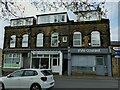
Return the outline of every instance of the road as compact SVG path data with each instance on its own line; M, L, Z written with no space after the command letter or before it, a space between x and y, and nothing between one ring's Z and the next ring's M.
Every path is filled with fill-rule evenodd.
M87 79L83 78L85 79L81 78L69 78L59 77L55 77L55 83L56 81L54 88L118 88L118 80L114 79L89 79L85 78Z

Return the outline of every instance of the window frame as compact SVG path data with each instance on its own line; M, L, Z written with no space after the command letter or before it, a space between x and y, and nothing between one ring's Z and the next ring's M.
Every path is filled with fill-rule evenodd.
M51 47L58 47L59 39L59 34L57 32L53 32L55 33L52 33L51 38ZM56 39L56 43L55 41L56 44L53 44L53 43Z
M44 37L43 33L38 33L37 36L36 43L36 47L43 47L43 37Z
M22 40L22 47L28 47L28 34L24 34Z
M73 46L76 47L81 47L82 45L82 33L80 32L74 32L73 35ZM75 35L79 35L80 38L78 39L79 38L75 39ZM79 44L75 44L76 40L78 42L79 40Z
M92 31L91 34L91 46L94 47L100 47L101 46L100 33L99 31Z
M10 38L10 48L14 48L16 45L16 35L12 35Z

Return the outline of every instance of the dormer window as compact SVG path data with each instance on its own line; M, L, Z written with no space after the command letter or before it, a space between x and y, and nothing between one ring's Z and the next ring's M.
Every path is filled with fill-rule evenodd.
M21 26L28 25L32 25L34 21L33 22L34 18L32 17L26 17L28 18L24 18L12 19L11 22L11 26Z
M37 24L42 24L49 23L53 23L66 22L67 20L67 15L65 14L50 14L52 15L47 14L45 15L41 15L37 17Z

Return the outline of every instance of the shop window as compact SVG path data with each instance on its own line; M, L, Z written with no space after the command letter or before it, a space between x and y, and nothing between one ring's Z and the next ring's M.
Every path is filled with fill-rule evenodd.
M6 68L7 67L12 68L17 67L15 68L20 67L20 56L21 58L20 54L14 53L10 54L5 54L4 63L4 67Z
M58 38L58 33L53 33L51 36L51 46L53 47L57 47L59 42L57 41L59 41Z
M37 41L36 46L39 47L43 47L43 33L39 33L37 36Z
M73 46L79 47L77 46L82 46L82 37L81 32L74 32L73 37Z
M91 34L91 44L93 47L97 47L101 46L100 37L100 33L97 31L93 31Z
M16 35L12 35L10 39L10 47L15 47L16 43Z
M22 47L28 47L28 34L24 34L23 36L22 43Z

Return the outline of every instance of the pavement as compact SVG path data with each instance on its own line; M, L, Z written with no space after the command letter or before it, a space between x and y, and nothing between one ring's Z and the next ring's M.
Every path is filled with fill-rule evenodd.
M93 79L96 80L94 79L99 80L101 79L102 80L120 80L120 77L116 77L104 76L74 76L70 75L72 76L64 75L54 75L55 78L60 78L65 79L63 78L70 79Z

